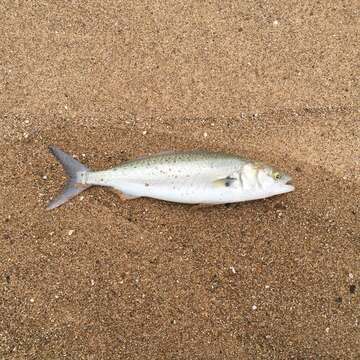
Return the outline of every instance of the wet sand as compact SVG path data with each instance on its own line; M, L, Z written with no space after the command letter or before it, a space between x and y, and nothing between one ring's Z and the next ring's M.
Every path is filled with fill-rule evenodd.
M355 1L333 1L303 2L300 6L290 2L198 2L166 4L158 2L121 3L110 1L92 2L29 1L23 4L6 1L0 4L0 181L0 359L12 359L356 359L360 357L360 223L360 132L359 75L360 5ZM228 151L277 165L293 176L296 192L259 201L195 210L190 206L139 198L122 204L112 192L95 186L57 210L45 211L47 202L60 191L66 176L46 147L57 144L94 169L106 168L135 157L164 150L202 149Z

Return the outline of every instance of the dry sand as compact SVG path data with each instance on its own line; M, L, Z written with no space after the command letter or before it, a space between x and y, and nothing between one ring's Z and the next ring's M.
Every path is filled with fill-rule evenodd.
M360 359L360 108L359 104L360 34L360 6L358 1L258 1L160 2L154 1L121 2L107 1L1 1L0 6L0 181L0 359L344 359ZM95 169L106 168L127 159L161 150L202 148L229 151L275 164L295 176L296 192L266 200L200 210L144 198L121 204L113 193L95 187L52 213L44 210L49 199L59 191L65 178L61 168L47 150L48 144L57 144Z

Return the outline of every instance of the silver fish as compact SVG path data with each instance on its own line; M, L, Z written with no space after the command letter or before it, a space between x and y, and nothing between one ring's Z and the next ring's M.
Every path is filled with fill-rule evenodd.
M133 160L104 171L92 171L78 161L55 146L51 146L50 150L62 165L69 178L62 193L48 204L48 209L53 209L61 205L91 186L96 185L109 187L118 192L122 200L144 197L149 197L172 202L192 204L212 205L245 201L265 198L293 191L294 187L291 182L291 177L281 171L260 162L248 160L235 155L218 152L201 151L161 153Z

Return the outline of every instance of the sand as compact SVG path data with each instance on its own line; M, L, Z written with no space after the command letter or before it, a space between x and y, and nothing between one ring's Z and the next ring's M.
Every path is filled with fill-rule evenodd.
M357 1L278 2L274 1L160 2L155 1L123 2L107 1L54 1L0 2L0 241L0 359L358 359L360 355L360 205L360 83L360 7ZM58 145L95 169L107 168L130 158L163 150L195 149L222 150L275 164L295 177L296 192L264 200L199 210L187 206L140 198L122 204L112 192L94 187L57 210L45 212L46 203L59 192L65 179L62 169L47 150L49 144Z

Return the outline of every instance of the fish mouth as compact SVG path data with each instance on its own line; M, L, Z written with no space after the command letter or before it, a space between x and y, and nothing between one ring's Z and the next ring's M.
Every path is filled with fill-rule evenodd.
M293 182L291 178L289 178L284 184L286 188L286 189L288 192L296 190L295 189Z
M281 186L285 193L286 192L290 192L295 190L295 188L291 177L287 176L283 181Z

